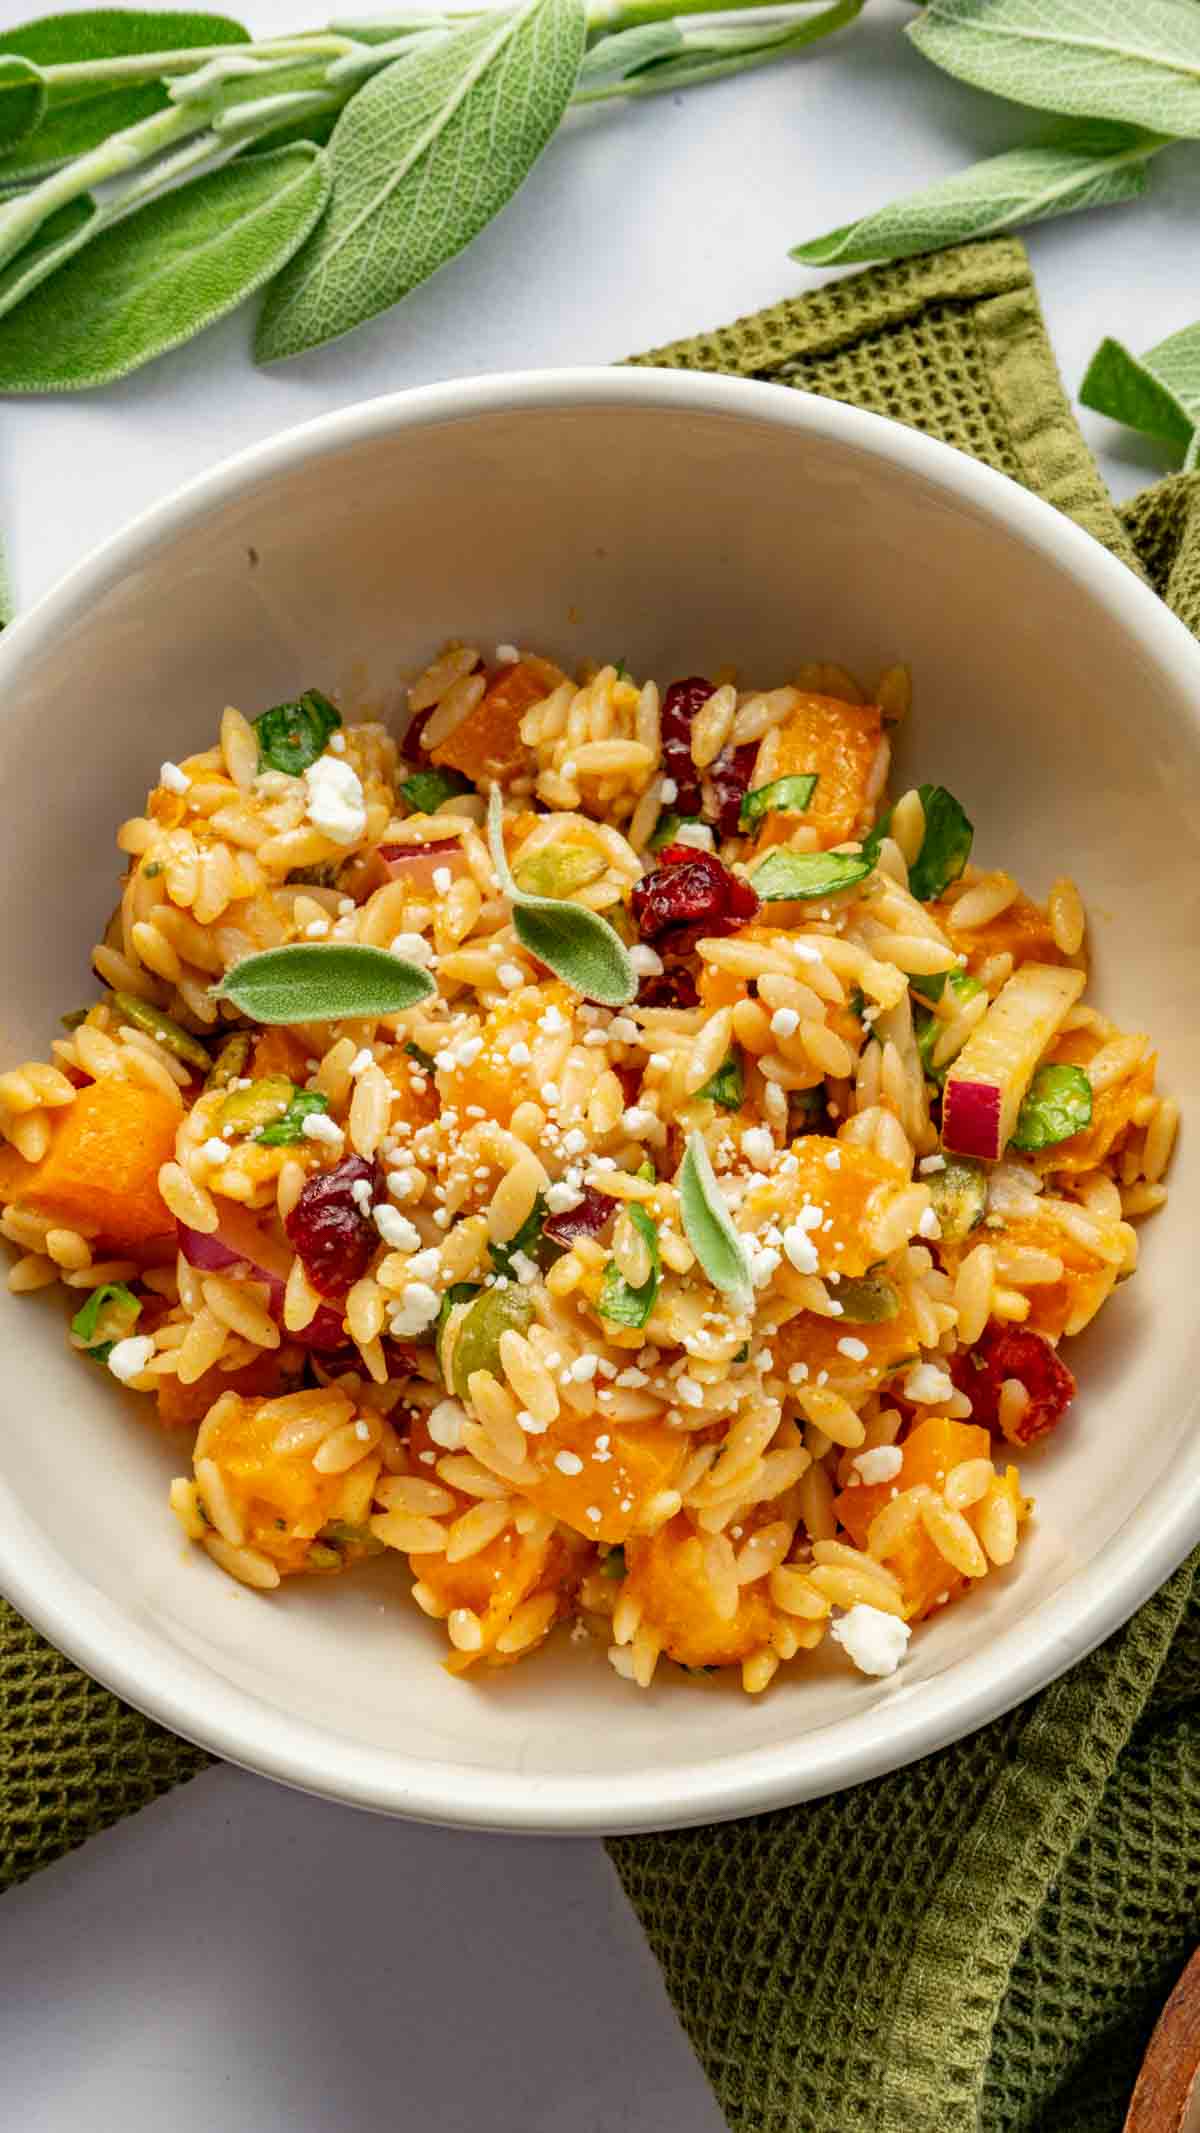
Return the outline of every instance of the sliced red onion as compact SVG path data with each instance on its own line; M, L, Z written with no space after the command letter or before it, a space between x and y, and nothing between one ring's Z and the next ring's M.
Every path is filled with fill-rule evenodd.
M547 1216L543 1223L543 1234L566 1248L582 1236L598 1236L614 1211L614 1204L611 1198L587 1186L578 1204L571 1208Z
M201 1233L177 1221L176 1226L179 1247L187 1262L201 1272L222 1272L235 1265L246 1266L249 1278L267 1287L269 1313L282 1328L286 1274L291 1262L288 1249L265 1236L248 1211L230 1203L221 1210L221 1225L215 1233ZM297 1332L287 1328L287 1339L300 1346L323 1351L343 1347L346 1342L342 1311L322 1304L308 1325Z

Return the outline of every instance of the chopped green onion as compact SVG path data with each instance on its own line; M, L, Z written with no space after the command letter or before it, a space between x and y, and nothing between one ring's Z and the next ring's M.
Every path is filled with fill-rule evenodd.
M740 1057L736 1048L732 1048L722 1064L712 1076L696 1093L695 1101L709 1100L729 1110L739 1110L744 1096L744 1076Z

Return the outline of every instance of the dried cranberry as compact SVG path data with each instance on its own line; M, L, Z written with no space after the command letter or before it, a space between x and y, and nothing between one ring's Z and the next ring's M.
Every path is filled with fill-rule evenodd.
M699 1005L699 992L695 977L685 964L668 964L660 973L643 978L639 985L637 1004L641 1007L690 1009Z
M673 805L681 815L698 815L701 807L700 774L691 758L691 729L693 719L713 693L713 684L703 677L693 676L669 685L662 703L660 723L663 769L676 785L676 796Z
M599 1235L614 1212L614 1204L611 1198L587 1186L578 1205L559 1213L547 1216L543 1224L543 1234L566 1248L583 1236L595 1237Z
M735 876L714 854L686 845L670 845L661 852L659 868L636 884L632 897L632 913L642 939L652 942L671 932L672 944L684 952L684 944L676 941L674 928L699 927L699 937L730 933L756 916L760 902L749 883Z
M370 1209L383 1190L382 1177L375 1163L353 1155L307 1181L286 1220L286 1231L300 1258L311 1285L323 1296L340 1299L363 1276L379 1240ZM352 1189L362 1182L368 1183L371 1198L364 1213Z
M1075 1377L1044 1336L1019 1326L989 1325L973 1349L961 1351L951 1359L950 1373L955 1384L971 1401L974 1422L1008 1436L1012 1442L1025 1445L1048 1434L1059 1423L1076 1391ZM1000 1390L1005 1379L1018 1379L1029 1395L1029 1404L1013 1429L1003 1431L1000 1412Z
M716 805L715 826L720 837L735 836L739 831L742 802L749 788L759 744L753 742L737 748L726 748L712 766L708 776Z

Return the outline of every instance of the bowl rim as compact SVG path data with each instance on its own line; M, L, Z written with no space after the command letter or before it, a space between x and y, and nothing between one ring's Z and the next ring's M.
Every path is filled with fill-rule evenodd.
M510 1832L596 1835L670 1828L735 1817L822 1796L892 1771L975 1730L1052 1681L1120 1626L1171 1574L1200 1537L1200 1446L1154 1484L1100 1554L1014 1625L906 1691L900 1677L886 1704L863 1683L864 1710L789 1741L744 1749L686 1768L546 1778L480 1768L354 1743L274 1708L227 1682L99 1593L48 1541L0 1478L0 1589L25 1618L89 1673L140 1711L224 1759L321 1797L425 1822ZM625 407L713 415L815 437L917 478L1005 530L1104 604L1143 651L1194 696L1200 741L1200 645L1130 568L1075 522L998 471L887 417L775 384L665 368L592 366L477 376L381 396L313 418L244 449L146 509L62 577L0 637L0 687L150 553L255 486L366 440L493 415Z

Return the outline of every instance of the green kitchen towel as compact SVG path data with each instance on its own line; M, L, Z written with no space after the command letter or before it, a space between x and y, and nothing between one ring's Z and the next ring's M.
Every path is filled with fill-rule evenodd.
M1197 1934L1200 1878L1200 1563L1186 1566L1124 1629L1056 1686L952 1749L836 1798L720 1827L613 1841L609 1850L661 1964L670 1993L733 2128L747 2133L1116 2133L1151 2024ZM868 272L640 360L766 379L840 398L915 425L991 463L1066 510L1151 583L1200 634L1200 475L1166 481L1117 515L1082 441L1058 381L1023 248L997 239ZM0 1601L0 1887L21 1878L203 1766L205 1757L121 1705L48 1646Z

